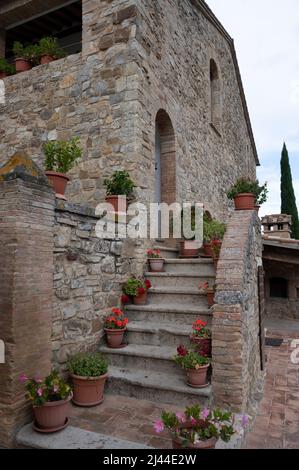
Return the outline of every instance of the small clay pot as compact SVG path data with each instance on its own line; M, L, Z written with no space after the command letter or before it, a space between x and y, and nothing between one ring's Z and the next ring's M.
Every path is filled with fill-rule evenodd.
M211 244L209 243L205 243L203 244L204 252L205 256L211 257L212 259L213 255L212 248L211 249Z
M88 377L78 376L73 374L69 374L72 379L74 392L73 393L73 403L79 406L84 407L90 407L98 405L102 403L103 401L105 383L108 377L107 373L103 375L98 377Z
M149 259L148 262L149 260L150 271L153 272L162 272L164 271L164 267L165 259L161 258L157 258L155 259Z
M41 56L40 60L40 64L43 65L48 64L54 61L55 59L54 57L50 55L45 54Z
M242 193L237 195L234 199L235 205L235 210L254 210L255 206L255 195L251 193Z
M113 206L114 212L119 213L123 213L127 211L128 206L128 202L127 198L115 195L110 195L112 196L106 196L105 201Z
M193 240L189 241L181 241L180 244L180 257L183 258L198 258L199 254L199 249L198 242L196 241L191 241Z
M123 339L126 329L109 329L105 328L104 330L106 334L107 344L108 347L115 349L121 347L123 343Z
M35 426L43 432L55 432L59 430L64 428L68 419L69 415L69 403L72 398L72 395L65 400L56 401L52 402L48 402L41 406L34 406L33 409L35 420Z
M187 371L188 385L195 388L203 388L207 386L208 386L207 379L207 374L210 366L209 364L204 366L199 367L199 369L188 369Z
M211 357L212 355L212 339L210 338L202 338L192 335L190 337L191 344L192 343L196 345L196 351L202 356L207 357Z
M30 61L30 60L22 58L15 58L15 65L16 73L19 73L30 70L32 69L32 65Z
M65 174L52 171L46 171L45 173L52 185L54 189L56 197L61 199L66 200L65 193L66 187L69 180L69 179Z
M145 293L133 297L133 304L136 305L146 305L147 303L147 291L145 291Z

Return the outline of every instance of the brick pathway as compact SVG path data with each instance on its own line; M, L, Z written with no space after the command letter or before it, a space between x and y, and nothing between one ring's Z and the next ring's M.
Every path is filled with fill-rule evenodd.
M267 336L273 338L285 338L281 347L267 347L266 352L268 360L267 365L267 371L265 387L265 395L260 407L259 413L254 424L252 431L246 439L245 448L250 449L299 449L299 364L296 365L291 363L291 354L295 350L291 348L292 339L299 338L298 332L293 332L275 333L268 331Z

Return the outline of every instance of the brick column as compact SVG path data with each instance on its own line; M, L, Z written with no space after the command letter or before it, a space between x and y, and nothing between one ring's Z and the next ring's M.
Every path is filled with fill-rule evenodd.
M214 401L216 405L236 411L247 411L251 412L260 398L260 390L262 382L260 347L260 311L258 290L259 284L258 279L259 267L262 263L262 242L260 226L260 222L255 211L235 211L230 219L221 252L217 271L215 304L213 314L212 330L213 344L213 374L212 381Z
M17 154L0 170L0 331L0 338L5 344L5 363L0 365L0 447L13 447L14 436L19 427L31 420L30 407L24 398L24 386L18 381L21 373L31 376L37 374L43 375L49 373L51 366L51 340L53 281L53 233L54 211L54 194L44 175L36 165L26 156Z

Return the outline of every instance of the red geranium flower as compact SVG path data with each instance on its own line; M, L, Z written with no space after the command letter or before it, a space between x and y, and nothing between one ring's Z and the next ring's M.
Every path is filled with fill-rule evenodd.
M138 287L138 294L141 295L145 294L146 290L144 288L140 287L139 289Z
M129 296L125 295L124 293L121 297L121 301L123 305L127 304L130 300Z
M145 280L145 284L147 289L150 289L152 286L150 280Z
M181 345L177 348L177 352L179 356L185 357L188 353L188 351L184 345Z

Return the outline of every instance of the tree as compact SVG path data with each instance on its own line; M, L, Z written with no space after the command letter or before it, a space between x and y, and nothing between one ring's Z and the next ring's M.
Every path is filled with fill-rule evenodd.
M293 216L292 217L292 237L295 239L299 239L299 227L298 210L297 210L295 194L293 186L291 169L289 161L289 157L287 148L285 142L282 150L281 167L281 213Z

